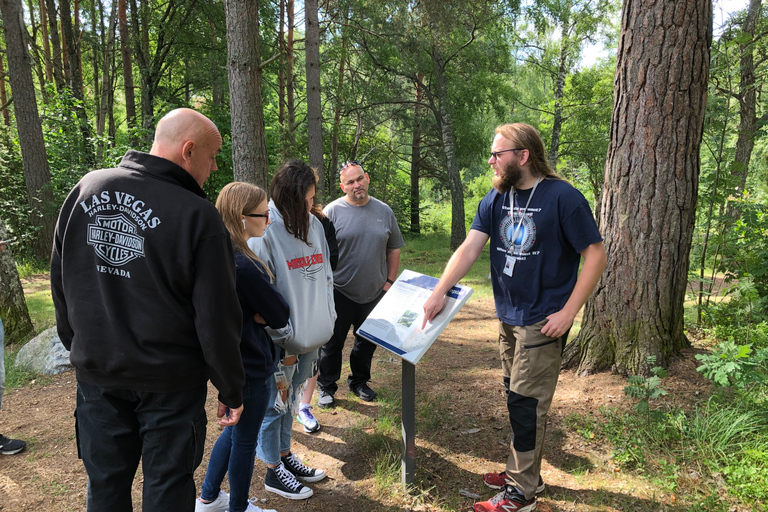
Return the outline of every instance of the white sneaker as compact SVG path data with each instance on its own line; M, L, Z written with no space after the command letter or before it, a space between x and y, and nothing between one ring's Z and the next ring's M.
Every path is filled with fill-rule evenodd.
M297 414L297 421L304 426L304 431L307 433L312 433L316 432L320 430L320 425L314 416L311 411L312 407L310 405L305 407L300 407L300 408Z
M248 505L245 512L278 512L273 509L262 509L254 504L258 502L258 498L254 497L248 500Z
M210 503L203 503L199 497L195 503L195 512L227 512L229 507L229 494L221 490L218 497Z

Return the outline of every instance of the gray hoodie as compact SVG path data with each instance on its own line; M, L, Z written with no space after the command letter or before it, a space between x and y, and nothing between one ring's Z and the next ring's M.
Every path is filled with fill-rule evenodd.
M275 343L291 354L303 354L319 348L329 340L333 333L336 316L333 294L333 280L328 247L321 222L309 213L310 225L308 236L309 246L287 231L282 216L271 199L269 203L271 224L262 237L249 239L249 246L269 267L275 276L274 285L291 307L289 323L281 329L265 329Z

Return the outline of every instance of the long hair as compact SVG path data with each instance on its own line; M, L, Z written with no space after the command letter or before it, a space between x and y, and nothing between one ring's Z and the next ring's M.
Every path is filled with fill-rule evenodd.
M311 186L317 186L318 178L316 171L302 160L294 159L285 163L276 171L270 186L270 194L275 205L281 214L287 231L296 238L309 245L308 236L310 222L305 201L306 195Z
M538 132L533 126L523 123L513 123L498 126L495 130L495 134L500 134L505 138L512 142L513 147L519 148L528 149L532 175L538 177L562 180L563 178L558 175L549 166L546 155L543 142Z
M251 212L267 199L266 192L257 186L243 182L233 182L224 186L220 192L215 205L220 214L225 225L229 232L232 243L236 250L240 252L252 261L261 263L271 282L274 277L267 266L250 248L247 243L247 236L242 221L242 215Z

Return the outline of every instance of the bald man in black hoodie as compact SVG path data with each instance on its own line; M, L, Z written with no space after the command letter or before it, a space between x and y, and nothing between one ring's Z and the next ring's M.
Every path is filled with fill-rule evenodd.
M76 369L78 385L76 423L78 450L89 477L87 504L88 511L132 511L131 486L141 457L144 477L143 511L193 510L196 493L192 474L201 462L205 440L207 379L219 390L218 422L224 426L237 423L242 407L243 368L239 348L242 315L235 291L234 255L227 230L201 187L215 167L222 140L215 123L192 109L176 109L159 121L150 154L129 150L118 167L90 172L74 187L62 207L56 229L51 264L51 283L58 333Z

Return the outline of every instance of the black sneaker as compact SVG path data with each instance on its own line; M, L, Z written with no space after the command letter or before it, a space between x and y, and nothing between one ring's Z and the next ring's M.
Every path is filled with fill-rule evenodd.
M26 442L22 440L10 439L4 436L0 435L0 454L5 455L11 455L16 454L22 451L26 446Z
M334 407L335 405L334 395L322 389L319 389L318 400L317 402L319 407L323 409Z
M288 499L296 500L310 498L313 494L312 489L301 484L291 472L286 468L282 462L274 468L268 467L265 479L265 489Z
M306 467L299 458L292 453L290 453L286 456L282 456L281 460L286 469L292 473L298 479L311 483L319 481L325 478L326 474L324 470Z
M374 390L371 389L368 385L364 383L355 387L350 387L350 392L354 394L359 398L364 401L368 402L375 401L377 394Z

